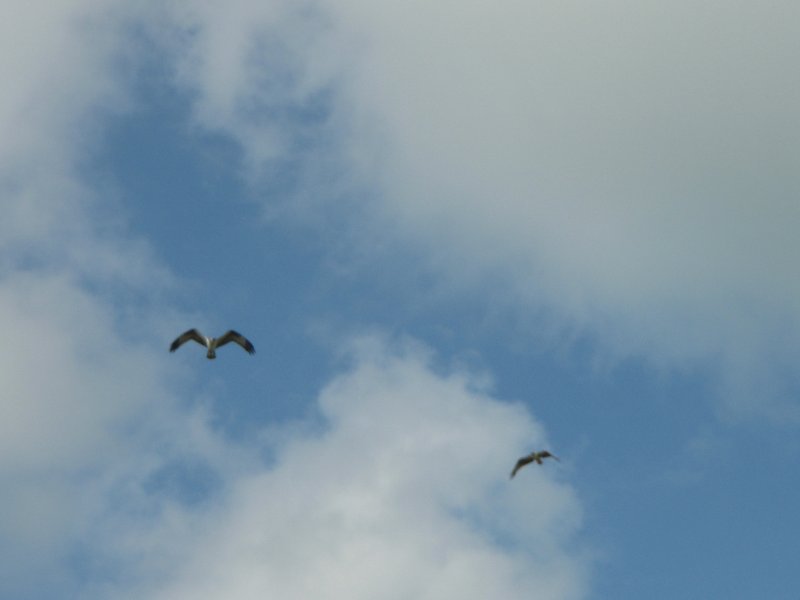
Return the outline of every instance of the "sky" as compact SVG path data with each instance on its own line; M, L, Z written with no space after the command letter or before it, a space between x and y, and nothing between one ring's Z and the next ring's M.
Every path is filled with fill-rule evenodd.
M187 0L137 3L90 0L12 1L0 26L0 323L9 341L0 348L0 599L458 599L615 600L705 598L797 600L800 486L800 280L795 269L800 250L800 73L800 10L794 2L471 1ZM192 326L211 336L235 328L255 343L255 356L226 345L211 362L193 342L169 354L170 341ZM546 448L561 458L508 476L519 456Z

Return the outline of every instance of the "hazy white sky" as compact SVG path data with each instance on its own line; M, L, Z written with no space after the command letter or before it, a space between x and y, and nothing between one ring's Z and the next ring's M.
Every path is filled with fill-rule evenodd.
M746 561L745 552L707 559L697 569L721 574L706 581L657 556L680 556L695 531L695 548L714 548L730 520L784 492L759 527L736 529L734 547L762 547L770 539L788 553L798 522L778 517L797 494L798 359L800 355L800 281L794 271L800 221L798 11L793 3L471 2L171 2L159 7L130 7L98 0L19 4L0 25L0 133L0 321L9 341L0 351L0 596L104 598L553 598L637 598L654 585L668 598L693 592L748 594L723 567ZM188 327L242 329L257 345L255 358L228 347L210 364L196 346L168 355L170 339ZM756 566L751 590L796 591L789 564ZM519 455L547 444L564 462L528 469L509 485L508 472ZM747 485L734 448L761 447L773 464ZM694 500L684 508L695 529L665 507L670 493ZM648 563L641 545L656 536L664 541ZM717 522L704 516L709 503L722 504Z

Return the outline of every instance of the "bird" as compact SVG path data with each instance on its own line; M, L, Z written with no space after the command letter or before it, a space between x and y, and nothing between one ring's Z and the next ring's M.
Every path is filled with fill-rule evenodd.
M193 328L185 332L173 341L169 349L172 353L189 340L193 340L207 348L207 358L212 359L216 358L216 349L230 342L235 342L243 348L250 354L255 354L255 349L252 343L238 332L233 330L229 330L223 335L217 338L208 337L202 334L196 329Z
M540 465L543 464L542 459L549 457L559 461L560 459L546 450L535 451L519 459L513 469L509 478L513 478L519 469L528 464L535 462Z

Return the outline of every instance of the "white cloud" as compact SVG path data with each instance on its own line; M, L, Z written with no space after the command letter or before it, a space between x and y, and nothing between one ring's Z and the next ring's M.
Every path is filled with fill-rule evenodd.
M411 345L396 350L375 339L359 340L352 367L325 387L319 400L323 429L282 439L275 448L275 465L235 480L225 502L192 522L184 533L186 557L166 570L171 574L153 588L136 589L132 596L156 598L261 598L266 595L284 598L579 598L585 594L587 561L572 545L580 523L580 508L572 489L554 479L550 469L530 469L510 483L508 473L519 452L544 443L542 430L521 406L497 402L476 388L464 375L433 373L425 353Z
M544 440L539 426L519 407L495 402L464 374L435 374L418 350L392 351L374 341L354 354L352 368L326 388L319 402L324 431L299 426L300 433L284 432L271 448L275 463L264 467L259 444L231 442L213 430L204 414L174 380L182 375L164 370L162 343L174 320L159 299L172 280L148 248L112 216L114 200L85 177L84 168L102 129L104 115L126 107L125 61L131 46L123 27L131 15L102 2L55 4L38 20L19 7L20 19L4 39L18 54L0 65L9 92L0 108L0 126L9 134L0 141L0 169L7 217L0 228L0 323L9 342L0 351L2 422L0 426L0 595L7 597L155 598L204 597L247 598L277 589L285 597L304 597L315 589L319 597L530 597L563 599L583 596L586 562L572 546L581 520L578 503L570 487L535 469L510 484L506 475L517 454ZM205 117L227 104L219 98L201 112Z
M329 53L342 51L341 47L329 48L326 17L313 8L312 3L277 0L266 2L236 0L223 6L214 3L192 0L172 3L149 25L152 36L174 60L176 82L193 94L193 119L202 127L231 134L246 146L244 175L251 176L274 160L289 161L297 151L297 141L312 130L307 121L314 116L322 89L330 83L342 57ZM321 58L311 66L304 58L310 51Z
M152 345L171 319L168 309L153 310L154 303L170 284L170 276L154 259L146 243L133 238L113 215L117 205L87 179L85 167L108 115L127 107L125 80L131 40L124 30L133 13L115 9L116 2L88 1L14 4L0 26L0 75L4 91L0 103L0 185L3 209L0 229L0 319L7 341L0 350L0 413L0 596L21 598L75 596L83 581L100 565L115 531L135 512L147 510L153 501L136 487L166 460L216 454L189 413L177 420L176 401Z
M112 309L63 276L20 274L7 278L0 286L0 324L11 342L0 349L3 392L0 403L4 417L0 426L0 533L0 553L5 557L0 568L0 593L13 597L32 597L58 589L71 590L76 583L76 573L69 566L69 556L89 540L95 523L108 510L109 494L126 486L125 479L142 477L161 460L154 448L148 448L147 440L164 440L160 427L142 422L146 414L155 420L170 414L174 400L165 389L163 374L155 357L142 348L141 341L126 342L117 330Z
M2 448L0 514L3 594L18 597L50 597L57 591L83 598L257 598L272 594L287 598L483 598L487 597L561 599L585 597L589 562L578 540L582 511L571 487L558 481L559 467L526 470L510 483L507 475L518 454L547 443L542 429L521 405L497 402L483 390L484 378L432 369L430 353L412 343L390 344L372 337L356 340L350 351L350 367L326 386L319 397L317 418L283 428L267 445L226 441L211 429L202 412L176 406L166 387L157 356L116 339L105 307L88 297L74 298L75 290L37 281L21 291L3 291L0 308L8 332L45 330L56 337L50 349L27 343L5 356L7 388ZM258 455L272 456L265 466Z
M135 62L132 56L138 49L129 26L142 15L133 8L124 10L109 0L50 1L45 7L30 3L14 7L14 19L5 19L0 27L3 50L0 60L0 75L5 91L0 101L0 188L3 194L3 218L0 224L0 275L21 268L69 269L73 273L93 278L129 282L148 272L148 277L156 276L158 285L166 284L165 274L155 264L142 242L129 239L119 221L111 217L118 209L112 190L89 183L87 166L91 152L96 150L107 118L131 107L128 87Z
M753 402L767 380L776 386L772 401L788 393L798 382L788 375L800 352L800 289L792 258L798 254L799 179L792 157L800 129L795 114L800 95L796 71L798 9L793 2L748 3L638 2L442 2L314 3L274 28L254 28L251 20L263 19L262 3L240 2L236 19L250 25L236 29L256 48L279 46L284 52L255 51L245 60L200 41L190 49L203 74L190 78L203 106L212 103L229 116L224 129L240 139L254 158L265 156L238 125L231 125L237 103L302 103L317 90L335 90L326 127L340 135L339 181L354 193L371 186L377 196L357 217L353 229L370 240L391 235L425 248L432 267L458 284L479 285L491 274L504 273L513 305L524 311L536 308L556 316L561 328L595 334L602 353L643 355L658 365L718 367L736 407L771 403L764 396ZM325 188L305 190L333 214L341 210L343 195L326 170ZM290 77L264 85L276 56ZM210 18L198 38L204 41L224 32ZM312 153L308 177L312 181L317 162L330 169L329 158ZM245 69L251 74L220 85L216 78ZM311 43L291 43L310 30L317 32ZM225 121L218 116L205 122L212 128ZM372 213L371 227L363 227L364 212Z

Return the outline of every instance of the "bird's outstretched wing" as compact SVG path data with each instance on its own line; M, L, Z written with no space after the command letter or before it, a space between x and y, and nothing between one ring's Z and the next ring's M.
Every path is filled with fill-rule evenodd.
M205 338L195 329L190 329L182 334L171 343L170 352L173 352L186 342L190 340L193 340L202 345L206 346Z
M255 348L251 342L239 333L233 330L229 330L223 335L217 339L217 346L219 347L231 342L235 342L243 348L250 354L255 354Z
M528 455L519 459L513 469L510 475L510 478L513 478L519 469L532 462L533 462L534 458L532 455Z

